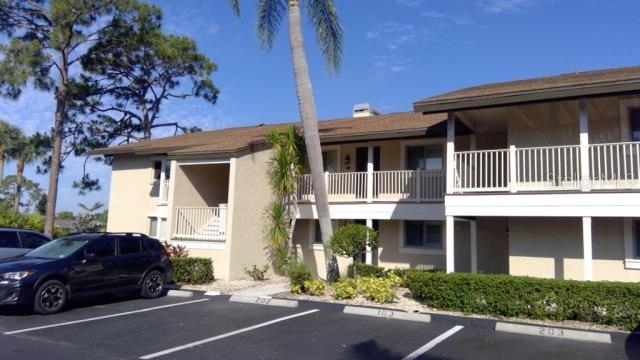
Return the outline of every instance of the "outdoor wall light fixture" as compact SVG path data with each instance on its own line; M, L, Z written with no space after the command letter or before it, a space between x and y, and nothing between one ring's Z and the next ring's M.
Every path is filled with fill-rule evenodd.
M349 155L347 154L344 159L344 165L348 167L350 164L350 160L351 160Z

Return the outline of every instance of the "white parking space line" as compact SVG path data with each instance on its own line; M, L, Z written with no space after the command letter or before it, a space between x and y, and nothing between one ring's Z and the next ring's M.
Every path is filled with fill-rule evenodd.
M45 329L71 325L81 323L89 322L111 318L124 316L139 313L151 311L173 307L191 304L210 300L207 298L202 299L166 305L148 308L132 311L120 313L85 319L54 324L18 330L6 332L3 333L6 335L10 335L27 332Z
M403 360L413 360L417 358L433 348L443 341L462 329L465 326L455 326L444 333L435 338L426 344L405 357Z
M237 330L216 336L169 349L158 352L140 357L140 359L151 359L159 357L179 351L191 348L208 343L243 333L291 319L303 316L320 311L319 309L315 309L283 317Z

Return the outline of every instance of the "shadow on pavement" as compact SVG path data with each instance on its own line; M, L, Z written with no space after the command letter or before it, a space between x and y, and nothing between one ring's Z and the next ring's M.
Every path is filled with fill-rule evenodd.
M388 359L400 359L405 356L402 354L395 353L386 348L381 346L374 340L369 340L367 341L352 345L348 352L348 358L353 359L375 359L379 360Z
M625 352L627 359L640 359L640 325L638 325L629 336L625 339Z
M135 300L142 299L138 292L122 293L106 294L94 296L80 296L71 299L70 303L62 310L63 313L74 309L90 307L98 307L111 304ZM0 306L0 316L29 316L36 315L33 311L33 305L9 305L7 306ZM166 290L165 293L162 297L166 296Z

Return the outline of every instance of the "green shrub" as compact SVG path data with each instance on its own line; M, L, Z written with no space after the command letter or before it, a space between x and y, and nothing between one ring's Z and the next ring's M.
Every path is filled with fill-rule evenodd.
M324 295L325 289L325 283L324 281L320 279L315 279L317 280L308 280L304 282L304 288L309 295L317 296L321 296Z
M342 300L353 299L357 296L357 285L355 280L348 278L343 278L334 283L333 282L334 294L334 298L338 300Z
M305 263L297 262L290 265L289 272L290 281L291 289L292 293L300 294L306 292L305 281L311 280L311 273L308 267Z
M173 281L177 283L198 284L202 284L210 282L214 280L214 275L212 262L210 258L192 257L179 257L170 259L173 266Z
M362 294L366 299L378 303L389 303L394 301L396 297L394 292L392 289L392 283L390 279L386 278L363 277L356 280L358 292Z
M576 320L614 326L628 330L632 330L640 324L640 285L632 283L606 282L589 282L566 280L543 279L502 275L469 274L459 273L448 274L442 273L412 272L407 274L405 283L414 297L423 301L426 305L445 310L510 317L520 317L536 319L565 320Z
M356 270L357 276L362 277L386 277L389 272L387 269L373 265L367 264L356 264ZM348 265L347 276L353 279L353 264Z
M252 279L256 281L263 281L265 280L265 276L269 269L269 265L265 265L261 268L259 268L255 265L252 265L252 268L248 269L244 269L245 274L249 276Z
M356 258L366 251L367 247L373 249L377 249L378 245L378 233L373 229L361 224L348 224L341 227L333 234L329 247L332 253L340 256L349 257L353 260L352 264L356 264ZM355 279L356 275L354 272L353 276ZM352 270L357 269L352 267Z

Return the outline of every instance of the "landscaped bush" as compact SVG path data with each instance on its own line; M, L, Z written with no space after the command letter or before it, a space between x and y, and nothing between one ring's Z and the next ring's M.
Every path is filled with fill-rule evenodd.
M265 265L261 268L259 268L255 265L252 265L252 268L248 269L244 269L245 274L249 276L252 279L256 281L263 281L265 280L265 276L269 269L269 265Z
M350 278L342 278L332 284L334 291L334 298L338 300L344 300L353 299L358 295L356 281Z
M210 282L214 280L214 275L212 262L210 258L192 257L175 257L170 259L173 266L173 281L177 283L198 284L202 284Z
M390 272L383 267L375 266L376 265L364 264L360 263L356 265L356 272L357 276L362 277L385 277ZM353 279L353 264L348 265L347 276Z
M308 280L304 282L304 288L309 295L316 296L320 296L324 295L325 289L325 284L324 280L320 279L315 279L317 280Z
M305 281L311 280L311 273L308 267L305 263L298 262L290 265L289 273L291 289L292 293L300 294L306 292Z
M366 299L378 303L389 303L394 301L396 297L394 292L392 289L392 283L390 279L386 278L363 277L356 280L358 292L362 294Z
M452 274L420 272L409 272L404 282L415 298L422 300L426 305L445 310L499 316L557 320L575 320L609 325L633 331L640 323L640 285L632 283L604 282L589 282L565 280L542 279L504 275L489 275L456 273Z

